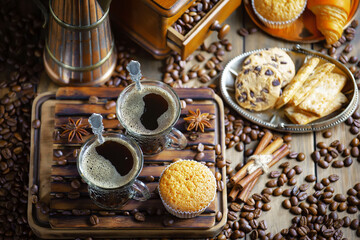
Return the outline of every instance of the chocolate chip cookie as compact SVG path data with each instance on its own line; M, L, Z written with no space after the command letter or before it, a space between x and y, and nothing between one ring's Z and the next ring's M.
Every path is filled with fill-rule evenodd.
M253 53L247 57L243 63L243 68L253 68L260 65L272 65L275 69L279 71L282 82L282 87L286 86L294 77L296 72L295 71L295 66L292 60L288 54L284 50L274 47L276 48L272 48L262 51Z
M236 92L235 94L236 100L241 107L251 110L258 111L262 111L273 107L275 104L280 94L282 81L281 80L279 72L271 65L258 65L256 66L249 66L243 69L238 75L237 79L235 83L235 88Z

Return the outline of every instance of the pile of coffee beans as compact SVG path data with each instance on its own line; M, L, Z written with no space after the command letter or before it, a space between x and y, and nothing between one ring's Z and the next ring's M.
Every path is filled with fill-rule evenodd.
M163 69L164 74L162 78L163 82L166 83L175 88L182 88L187 83L191 80L198 79L200 82L205 84L209 82L220 73L223 69L222 64L225 53L232 50L232 44L226 39L221 40L213 42L207 47L203 43L200 48L200 52L196 55L190 55L187 59L183 60L179 54L173 51L171 52L170 56L165 59ZM194 56L198 63L190 67L187 63L194 59Z
M197 0L192 3L192 4L183 14L172 26L175 30L185 36L210 10L214 7L219 0Z
M352 135L357 135L359 133L360 129L360 113L356 110L352 116L348 118L345 122L346 125L350 126L350 133L354 134Z
M111 87L125 87L132 83L129 72L126 69L127 64L132 60L134 60L134 56L136 52L136 48L132 46L125 40L118 40L117 42L116 40L117 54L117 66L116 64L115 70L112 74L111 78L105 83L106 86Z
M2 75L0 85L0 89L2 89L4 94L0 97L0 175L0 239L36 239L36 237L28 225L27 214L28 184L28 178L30 154L30 138L32 102L35 96L35 91L36 85L39 81L40 74L43 70L42 55L44 43L41 37L41 31L42 21L33 15L24 15L18 12L16 8L16 3L12 1L5 1L1 2L0 17L0 60L0 71ZM34 203L38 203L38 188L37 186L33 186L30 191L35 195L31 198ZM44 212L49 208L45 205L39 203L38 205ZM32 127L40 127L40 122L36 122Z
M323 142L318 142L317 145L318 150L315 150L311 155L312 160L320 167L325 169L329 167L330 165L335 168L350 167L353 163L353 158L358 159L359 155L359 143L360 145L359 139L356 137L351 140L349 148L347 147L338 140L331 142L329 146Z
M244 150L244 146L252 142L252 141L256 141L262 137L265 133L263 129L262 129L257 125L245 120L238 114L234 111L229 108L230 107L225 107L224 111L225 115L224 126L225 124L225 144L228 149L234 147L237 151L241 152ZM246 157L252 155L254 149L248 148L245 153Z

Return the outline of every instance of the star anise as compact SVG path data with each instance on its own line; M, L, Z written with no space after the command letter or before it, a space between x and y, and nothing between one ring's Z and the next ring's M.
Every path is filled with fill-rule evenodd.
M184 119L189 125L188 124L187 130L190 131L194 129L194 127L196 132L198 129L198 128L203 132L204 132L204 128L207 127L209 128L212 127L212 126L209 121L210 120L209 115L209 113L201 113L199 109L196 109L196 112L189 110L189 114Z
M64 131L62 132L60 136L62 137L66 137L68 138L68 142L72 142L75 136L78 140L82 141L83 140L82 136L84 136L89 135L89 131L88 133L85 129L88 125L89 124L82 124L82 118L80 118L75 122L72 118L68 118L68 123L61 126L61 127Z

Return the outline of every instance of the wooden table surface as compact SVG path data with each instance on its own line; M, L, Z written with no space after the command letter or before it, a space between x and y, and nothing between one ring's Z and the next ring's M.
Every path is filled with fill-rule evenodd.
M335 140L340 140L346 147L350 147L350 141L357 135L352 135L349 130L351 128L343 123L331 129L332 137L326 139L322 136L322 132L302 134L293 134L292 147L292 151L303 152L306 156L306 161L300 162L289 159L291 166L300 165L304 172L296 177L298 186L306 181L304 179L307 174L316 174L318 181L334 173L340 175L341 179L332 185L335 189L335 193L342 193L346 195L347 189L353 187L355 183L360 182L360 164L355 158L352 166L339 169L331 167L324 169L317 167L311 159L310 155L316 148L316 143L323 141L328 144ZM244 52L260 48L269 47L291 47L295 44L274 38L259 30L259 31L243 38L235 32L242 27L249 28L255 26L247 15L242 5L226 21L231 27L228 37L233 46L233 50L224 56L224 66L232 58ZM284 228L288 228L291 224L291 220L294 216L287 210L282 207L281 203L285 198L281 196L279 197L272 197L271 206L271 211L263 213L260 219L265 219L269 227L268 232L276 233L280 231ZM142 72L147 78L156 79L161 79L162 74L160 70L162 62L154 59L144 51L140 50L136 55L136 59L141 62ZM235 167L238 162L245 161L244 152L238 153L232 148L226 152L226 158L232 161L232 167ZM57 89L60 86L54 85L44 72L40 85L38 87L39 93ZM350 55L360 56L360 33L352 40L353 50ZM262 175L252 193L259 193L263 189L268 178ZM346 228L342 228L345 237L349 239L356 239L355 231ZM322 43L320 44L302 44L303 47L314 49L321 49ZM216 40L216 35L212 34L205 42L207 45ZM188 85L196 87L202 85L198 80L192 80ZM346 213L339 213L339 216L349 215L351 219L359 218L359 213L350 215ZM254 148L256 144L254 141L252 144L246 146L246 148ZM271 169L278 169L278 165L287 160L285 159ZM313 188L309 188L307 192L310 193L314 192ZM213 83L218 83L218 79L214 79ZM342 46L337 52L341 53ZM190 67L192 62L187 63ZM285 189L290 187L286 185ZM355 18L359 19L359 15ZM339 159L344 159L340 156Z

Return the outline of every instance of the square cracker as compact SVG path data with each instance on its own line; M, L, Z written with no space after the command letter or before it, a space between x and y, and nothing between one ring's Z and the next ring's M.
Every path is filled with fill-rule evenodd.
M290 106L285 109L285 114L293 123L298 124L304 125L327 115L328 115L341 108L342 105L348 101L347 97L343 94L344 93L339 92L333 101L327 103L327 106L325 106L325 110L321 116L317 116L314 114L308 112L304 112L300 109L299 108L294 106Z
M298 71L296 75L295 76L285 88L282 94L276 103L276 107L277 109L283 106L290 101L297 92L302 86L303 84L312 73L320 61L320 59L315 57L312 57L305 62Z
M305 100L305 99L318 84L320 80L326 76L328 74L334 69L335 65L331 63L326 63L319 65L314 69L314 73L310 76L306 80L303 85L297 92L293 97L290 102L291 106L292 105L298 106L301 102Z
M317 85L311 92L308 97L304 98L306 99L298 105L298 108L304 111L310 112L318 116L322 116L325 111L326 111L326 107L328 103L333 101L333 100L342 89L346 82L346 77L343 75L335 73L330 73L325 76Z

